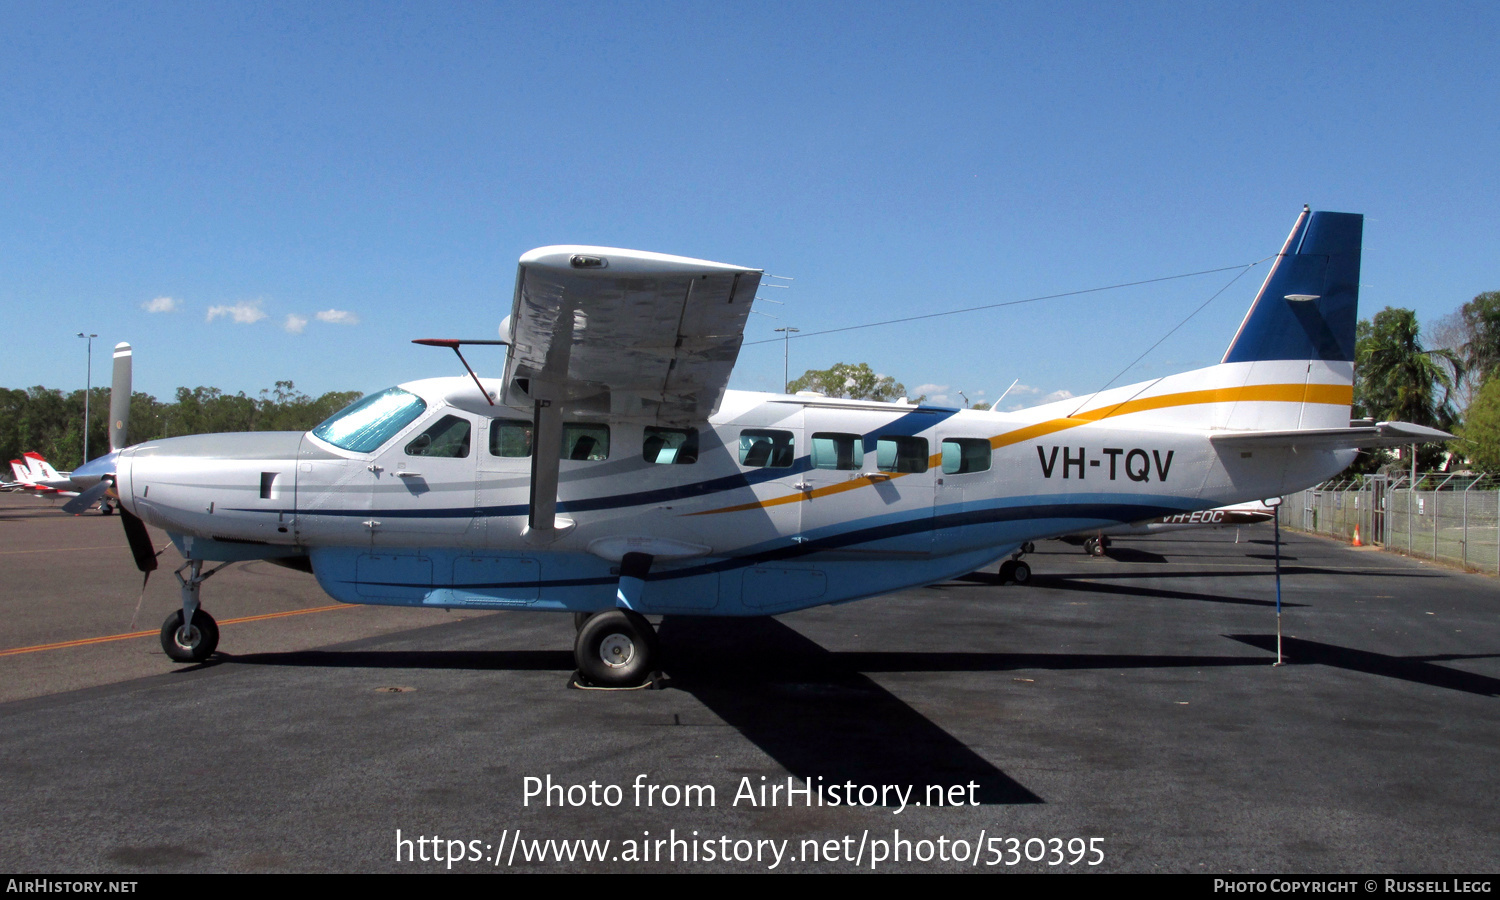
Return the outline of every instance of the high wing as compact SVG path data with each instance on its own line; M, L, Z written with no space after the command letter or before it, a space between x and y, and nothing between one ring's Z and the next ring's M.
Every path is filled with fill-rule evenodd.
M554 246L536 249L521 257L511 316L501 327L501 336L509 341L504 382L508 406L534 406L535 429L528 536L539 543L552 540L573 525L555 516L563 413L598 415L678 426L705 423L721 402L743 339L743 332L760 280L761 270L676 256L604 247Z
M1216 447L1239 448L1257 447L1337 449L1402 446L1417 443L1440 442L1452 439L1455 435L1436 429L1404 422L1381 422L1371 426L1330 429L1225 432L1210 435L1210 440Z
M501 334L511 342L506 365L508 400L519 405L540 400L562 403L574 409L665 424L688 425L706 421L722 399L743 338L743 332L761 275L761 270L681 257L604 247L554 246L536 249L521 257L511 318Z

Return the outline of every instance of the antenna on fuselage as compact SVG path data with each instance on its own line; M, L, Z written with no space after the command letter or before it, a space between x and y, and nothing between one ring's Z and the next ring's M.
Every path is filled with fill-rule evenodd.
M469 365L458 347L465 344L476 345L494 345L509 346L511 342L502 340L469 340L447 339L414 339L412 343L428 346L448 347L454 351L490 406L495 405L488 392L483 386L474 370Z

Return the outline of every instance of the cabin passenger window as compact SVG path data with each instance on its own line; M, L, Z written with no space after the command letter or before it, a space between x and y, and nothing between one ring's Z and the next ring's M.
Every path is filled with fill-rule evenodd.
M510 458L520 458L529 457L532 451L534 428L533 423L527 420L505 419L495 419L490 421L489 444L490 456Z
M436 421L405 446L405 454L411 456L449 458L465 458L469 455L471 426L468 420L457 416L447 415Z
M817 469L850 470L859 470L863 464L862 440L858 435L834 433L814 433L811 438L811 446L812 466Z
M648 462L660 464L689 464L698 462L698 433L696 429L674 429L649 426L644 429L643 458Z
M609 454L609 426L600 424L564 423L560 458L570 460L587 460L594 461L607 459Z
M925 438L902 436L883 436L878 438L876 447L877 455L877 465L880 471L896 473L919 473L926 472L929 464L928 455L928 443Z
M991 467L991 443L986 439L956 438L942 441L942 471L946 474L961 474L988 471Z
M741 432L739 442L739 458L741 465L748 467L773 467L782 468L791 467L794 462L794 436L791 432L762 429L746 429Z

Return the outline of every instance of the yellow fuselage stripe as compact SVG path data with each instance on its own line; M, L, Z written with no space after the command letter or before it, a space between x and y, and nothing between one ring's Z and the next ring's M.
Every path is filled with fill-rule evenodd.
M1268 384L1185 392L1133 399L1082 412L1070 417L1053 419L1016 429L990 438L992 450L1117 416L1146 411L1203 404L1239 402L1274 402L1311 403L1348 406L1352 404L1352 385L1310 384ZM867 476L782 497L757 501L689 514L693 516L736 512L807 501L903 477L908 473L889 473L887 477L873 478ZM941 452L930 456L929 468L941 466Z

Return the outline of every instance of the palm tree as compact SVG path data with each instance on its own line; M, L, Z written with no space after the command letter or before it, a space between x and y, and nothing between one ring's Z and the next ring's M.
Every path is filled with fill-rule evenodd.
M1447 429L1455 423L1457 416L1452 404L1452 392L1463 371L1463 362L1453 350L1424 350L1419 339L1419 327L1414 310L1388 307L1375 315L1372 323L1361 323L1356 359L1360 403L1365 413L1381 420L1401 421Z

